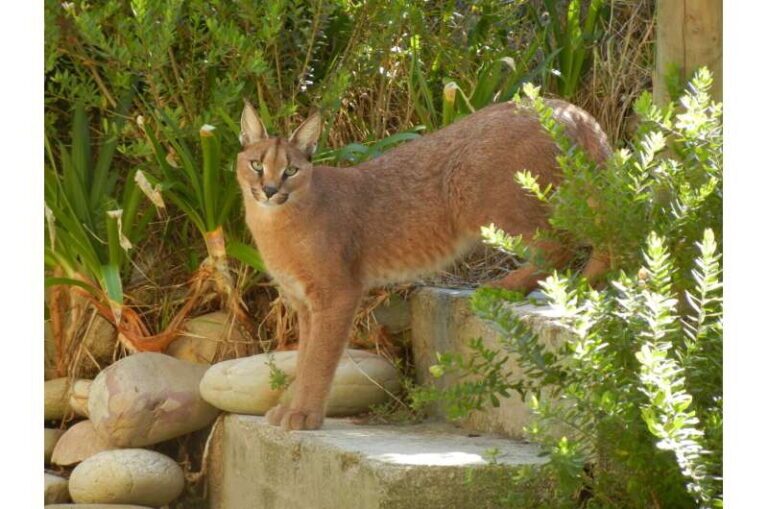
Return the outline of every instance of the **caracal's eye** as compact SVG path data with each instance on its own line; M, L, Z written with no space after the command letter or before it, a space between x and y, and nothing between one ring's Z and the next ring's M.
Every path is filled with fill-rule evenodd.
M254 160L250 162L250 166L252 170L259 174L263 174L263 165L258 161Z
M289 166L285 168L284 173L285 175L289 177L294 175L298 172L298 168L295 166Z

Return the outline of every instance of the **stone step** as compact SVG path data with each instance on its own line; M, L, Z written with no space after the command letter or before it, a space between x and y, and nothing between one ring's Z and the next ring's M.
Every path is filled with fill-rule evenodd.
M327 419L323 428L315 431L287 432L267 424L263 417L228 414L218 423L212 442L209 483L212 507L223 509L406 509L492 508L499 506L498 500L510 487L510 474L525 465L537 465L544 462L535 445L490 435L470 435L446 423L427 423L403 426L381 425L357 425L345 419ZM489 450L497 450L492 459L487 456Z
M471 340L480 337L488 348L502 350L501 336L492 324L477 317L471 309L470 300L474 290L422 287L411 294L409 300L411 315L411 337L416 375L418 384L434 383L442 389L457 380L449 375L436 380L429 372L429 367L437 363L437 353L458 353L468 356L471 351L469 344ZM499 407L475 411L466 419L459 422L460 426L469 431L497 433L514 438L523 438L523 428L529 421L530 411L517 393L512 393L510 397L501 400ZM556 311L549 306L528 303L512 306L512 311L522 318L538 335L543 344L559 344L567 332L555 324ZM520 369L514 356L509 356L508 369L514 373L520 373ZM429 409L433 417L443 420L446 415L438 405Z

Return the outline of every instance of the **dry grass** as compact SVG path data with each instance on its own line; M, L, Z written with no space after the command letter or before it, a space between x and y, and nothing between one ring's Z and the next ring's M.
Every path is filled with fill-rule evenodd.
M428 285L465 288L475 288L487 282L502 278L521 264L515 257L483 244L479 244L463 258L457 261L449 268L423 280L422 283Z
M655 27L654 16L655 2L651 0L615 0L609 3L607 34L593 50L593 63L586 75L574 102L593 114L608 135L613 146L628 138L634 127L633 121L632 105L642 91L650 89L652 85L651 78L654 56Z

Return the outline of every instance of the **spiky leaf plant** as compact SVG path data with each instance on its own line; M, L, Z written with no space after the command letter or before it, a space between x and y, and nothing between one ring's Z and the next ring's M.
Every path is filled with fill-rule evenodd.
M46 281L48 286L69 285L86 290L91 296L93 304L101 309L103 315L118 327L126 326L125 320L136 320L135 314L125 312L123 290L123 283L130 274L131 249L143 239L147 224L152 216L152 210L139 207L143 194L136 182L137 170L131 170L122 180L112 165L123 117L119 114L112 120L104 122L105 131L98 142L91 139L89 122L84 105L79 103L74 107L70 146L60 144L56 150L46 138L45 194L46 222L45 264L50 271ZM63 298L60 288L54 290L51 306L51 320L57 345L62 346L65 341L61 315L67 307L59 300Z
M605 12L605 0L592 0L588 3L577 0L570 0L564 10L561 7L562 3L557 0L544 0L545 21L540 25L542 29L539 36L542 40L542 45L554 59L553 72L555 76L554 88L559 96L569 99L577 92L583 75L589 63L590 46L598 40L601 28L600 24L601 18ZM586 3L586 9L581 8Z
M232 276L228 257L234 257L257 271L263 271L264 267L256 248L239 241L227 241L224 228L241 218L240 201L240 192L232 166L232 158L222 155L222 143L216 128L206 123L198 131L198 147L192 147L186 134L170 116L158 111L154 118L160 134L167 144L163 143L157 133L142 118L140 123L153 149L158 170L150 173L148 178L169 201L179 208L194 225L205 241L207 256L200 265L193 280L191 293L179 316L186 315L205 296L207 285L212 284L216 293L222 297L224 308L230 310L243 326L250 327L250 320ZM180 323L178 316L174 323Z

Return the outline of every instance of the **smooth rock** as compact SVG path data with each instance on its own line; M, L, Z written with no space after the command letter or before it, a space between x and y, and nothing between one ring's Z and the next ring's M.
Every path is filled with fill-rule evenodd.
M64 434L64 430L48 428L45 428L44 433L44 450L45 462L46 464L50 463L52 454L55 447L60 437Z
M57 378L56 361L56 348L51 329L50 320L46 320L44 323L44 380L51 380Z
M154 509L147 506L143 506L123 504L52 504L44 506L47 509Z
M75 337L76 344L72 346L72 340L67 340L64 349L71 356L77 356L77 366L74 374L79 377L92 377L112 362L114 352L117 340L117 332L111 322L89 308L87 312L79 316L77 325L71 324L71 314L67 313L65 317L65 327L69 329L73 327L83 331L81 335ZM56 377L56 362L58 354L50 325L50 321L46 321L44 328L44 341L45 379L52 379Z
M207 366L181 361L165 354L144 352L132 355L122 359L100 373L91 386L88 401L88 413L96 431L101 437L118 447L139 447L158 443L205 427L215 419L219 411L204 401L199 395L199 384L206 370Z
M74 465L102 451L111 450L116 448L97 434L90 419L78 423L67 430L59 440L54 449L51 458L51 463L61 466L69 466Z
M101 452L80 463L71 474L69 482L69 491L72 498L76 503L131 504L153 506L162 506L168 504L180 495L184 488L184 477L181 469L174 460L157 452L143 449L125 449Z
M44 490L44 500L45 504L50 504L66 502L70 502L70 497L68 489L68 481L61 477L51 474L45 473Z
M63 377L44 382L44 418L47 420L62 420L66 414L71 411L69 404L69 393L71 385L70 379Z
M297 351L284 351L225 361L214 365L206 373L200 385L201 396L211 404L228 412L261 415L278 403L289 401L293 390L290 386L287 391L270 388L271 369L269 365L271 356L274 366L285 373L289 383L295 378ZM386 402L389 396L386 392L395 393L399 390L398 371L385 359L373 353L360 350L348 350L343 356L337 369L329 397L327 416L352 415L366 411L373 405Z
M81 340L81 344L88 354L83 353L81 367L82 371L81 376L95 376L99 371L107 366L112 362L117 340L117 332L113 324L98 313L93 314L90 310L86 315L84 319L85 332Z
M390 296L388 301L376 307L373 311L374 319L389 332L393 334L398 334L410 328L410 308L407 302L400 295L393 293Z
M196 317L187 321L184 326L186 332L171 343L165 353L178 359L196 363L210 365L216 358L217 351L222 343L231 342L242 342L246 340L241 333L238 326L227 313L219 311Z
M75 414L81 417L88 417L88 399L92 382L92 380L86 380L78 380L72 385L69 397L69 404Z
M216 407L229 412L262 415L279 402L284 389L272 389L270 383L271 368L268 363L272 362L275 368L286 373L288 383L295 377L296 351L280 351L224 361L213 365L206 372L200 384L200 393L205 400Z
M400 384L397 369L386 359L371 352L360 350L349 350L343 355L336 370L328 399L326 415L330 417L350 416L368 411L372 406L385 403L389 400L391 394L396 394L400 388ZM281 402L288 403L292 397L294 388L293 383L281 398Z

